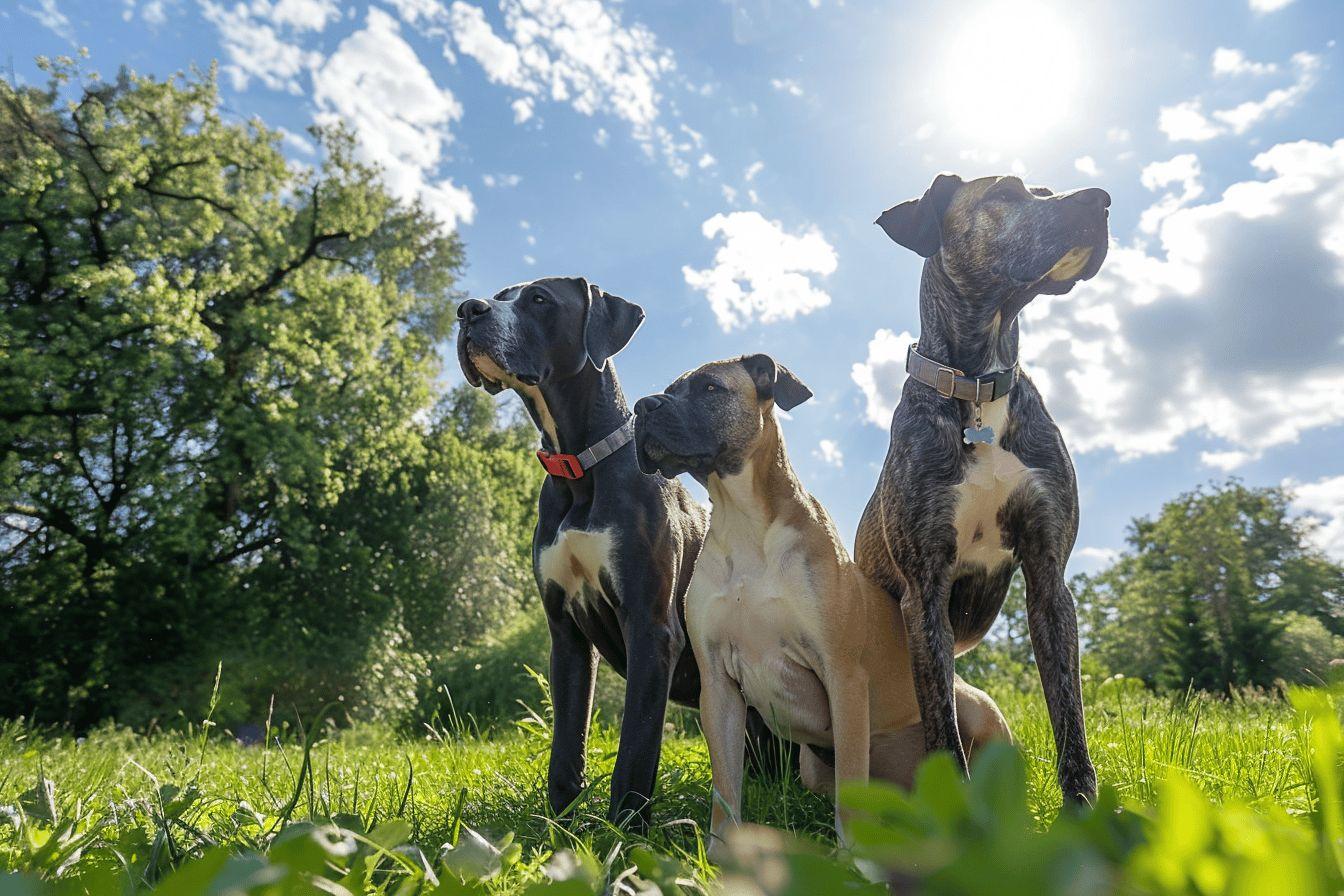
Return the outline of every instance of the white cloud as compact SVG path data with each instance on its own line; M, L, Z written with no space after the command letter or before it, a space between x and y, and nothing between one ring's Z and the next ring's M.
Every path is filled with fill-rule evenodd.
M773 89L797 97L803 96L804 92L801 86L795 79L789 78L773 78L769 81Z
M713 155L708 153L703 153L696 165L701 169L705 169L715 165L717 161Z
M582 115L610 114L629 123L632 134L649 155L663 154L678 174L688 170L679 141L659 121L661 109L660 80L675 68L674 55L660 45L654 33L641 24L625 25L619 11L594 0L501 0L504 30L497 33L480 7L461 0L455 0L445 15L457 51L477 61L489 80L525 95L512 102L517 123L530 119L539 100L566 103Z
M1161 255L1138 246L1114 247L1100 274L1065 297L1039 297L1024 311L1023 359L1074 451L1114 450L1122 459L1172 450L1185 434L1202 433L1225 442L1225 450L1206 453L1208 463L1251 460L1270 446L1293 442L1306 430L1343 422L1344 338L1344 138L1331 145L1308 141L1279 144L1251 160L1264 179L1234 183L1216 201L1174 209L1159 224Z
M735 203L737 199L738 191L733 187L725 183L720 185L721 194L726 202L731 204Z
M829 465L838 468L842 468L844 460L843 452L835 441L828 439L821 439L813 455Z
M1075 159L1074 164L1075 169L1086 176L1091 177L1096 177L1100 175L1100 170L1094 158L1088 154Z
M610 136L606 129L599 127L594 135L594 142L599 146L604 147L608 145Z
M1140 214L1139 227L1145 233L1156 233L1162 221L1174 211L1187 205L1202 195L1201 168L1198 157L1192 153L1184 153L1165 161L1149 163L1142 171L1140 177L1142 185L1150 191L1157 191L1174 184L1180 184L1180 193L1169 190L1155 203Z
M865 416L869 422L884 429L890 426L892 415L898 402L906 379L905 364L908 347L916 341L910 332L903 331L899 335L888 329L878 329L868 344L866 361L852 365L851 378L864 394L866 399Z
M1204 141L1227 134L1241 134L1271 115L1296 105L1316 84L1323 64L1320 56L1306 52L1298 52L1290 58L1295 78L1290 86L1274 89L1260 99L1243 102L1233 107L1205 113L1202 101L1196 98L1160 108L1158 125L1170 140ZM1262 64L1247 62L1244 57L1238 57L1241 65L1258 66ZM1214 65L1217 70L1219 56L1215 51ZM1225 60L1224 65L1234 64Z
M21 5L19 9L33 18L40 24L64 39L74 42L74 35L69 18L59 9L56 0L38 0L37 8Z
M1231 129L1233 133L1241 134L1274 112L1294 106L1316 83L1321 65L1320 57L1310 53L1300 52L1291 57L1297 75L1296 80L1288 87L1273 90L1261 100L1244 102L1230 109L1214 111L1213 116Z
M1131 134L1129 130L1122 127L1113 126L1108 129L1106 134L1108 141L1116 143L1128 142L1131 138Z
M924 122L915 131L914 136L917 141L925 141L933 137L936 132L936 125L932 122Z
M1089 546L1074 549L1071 559L1088 567L1092 570L1101 570L1115 563L1120 558L1120 551L1112 548Z
M1292 0L1249 0L1249 6L1254 12L1261 13L1270 13L1284 8L1294 1Z
M1201 103L1197 100L1188 100L1172 106L1160 107L1158 127L1172 141L1203 141L1211 139L1221 134L1222 130L1209 120L1202 110Z
M1260 63L1249 60L1241 50L1235 48L1217 47L1212 55L1211 62L1212 71L1216 75L1239 75L1243 74L1258 75L1269 74L1278 71L1278 66L1273 63Z
M229 61L222 68L237 91L247 90L253 77L270 89L298 95L302 93L300 76L319 65L322 59L321 54L304 48L282 35L276 24L265 17L274 10L263 0L252 4L238 3L231 6L205 0L201 5L202 16L217 28L222 48Z
M1250 452L1235 450L1226 450L1224 451L1207 451L1201 452L1200 459L1203 464L1229 473L1255 458Z
M778 221L770 221L754 210L717 214L705 221L701 231L707 239L724 238L715 254L713 267L698 270L683 265L684 280L693 288L704 292L719 324L725 332L758 321L765 323L807 314L831 303L830 296L812 282L812 275L827 276L837 268L836 251L819 231L810 227L800 235L788 234Z
M446 12L440 0L383 0L393 7L399 16L409 24L416 25L422 20L432 22L440 20L446 16Z
M149 0L140 5L139 10L140 17L146 24L156 27L165 24L168 19L167 5L170 1L175 5L181 0ZM137 0L123 0L122 20L129 22L134 18L137 10Z
M486 174L482 176L482 183L488 188L513 188L520 184L522 179L521 175L510 173L503 174Z
M265 0L253 0L252 7L257 16L268 18L277 25L289 27L297 31L322 31L329 22L340 19L340 11L336 0L276 0L272 2Z
M275 129L280 133L283 144L305 155L313 155L316 151L312 142L303 135L281 127Z
M758 160L750 164L744 171L744 180L750 184L755 178L765 167L763 162Z
M1312 533L1312 539L1322 550L1338 561L1344 561L1344 475L1324 478L1310 483L1300 483L1288 478L1281 484L1293 492L1292 509L1315 518L1317 524Z
M490 81L521 89L529 89L528 76L525 72L521 53L516 45L496 35L481 8L464 2L455 2L451 8L450 25L458 51L475 59Z
M450 228L472 220L475 210L470 191L436 175L452 137L449 126L462 116L462 108L449 89L438 87L414 51L402 37L395 18L375 6L368 11L365 27L346 37L313 77L313 98L319 110L319 122L344 121L357 137L362 158L382 166L389 190L404 199L418 198Z

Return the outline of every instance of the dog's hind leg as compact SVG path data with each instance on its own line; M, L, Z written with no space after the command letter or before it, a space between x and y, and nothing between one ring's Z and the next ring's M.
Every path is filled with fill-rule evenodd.
M1043 552L1025 551L1023 564L1029 630L1056 742L1058 779L1066 802L1094 802L1096 797L1097 777L1087 746L1080 675L1078 633L1074 598L1064 580L1062 566Z
M955 680L955 696L959 729L964 752L971 758L989 741L1002 740L1011 742L1012 738L1007 724L993 699L986 693L968 684L958 676ZM924 745L922 726L918 723L905 728L873 736L871 775L875 779L887 781L909 788L913 785L918 766L927 755Z
M967 683L958 676L955 683L959 733L962 739L963 748L970 759L986 744L992 741L1005 741L1011 743L1013 739L1008 725L995 701L985 692Z

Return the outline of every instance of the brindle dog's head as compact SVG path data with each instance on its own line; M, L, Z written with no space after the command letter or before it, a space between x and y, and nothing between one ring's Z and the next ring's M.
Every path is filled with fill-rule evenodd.
M534 387L571 378L590 363L599 370L629 342L645 317L640 306L605 292L582 278L545 278L503 289L490 300L470 299L459 305L458 359L467 381L494 394L506 387Z
M702 481L714 472L724 477L738 473L752 453L775 406L787 412L812 396L811 390L793 374L766 354L756 354L735 359L711 362L679 377L665 392L643 398L635 405L635 436L639 468L646 473L657 472L670 478L687 471Z
M953 174L940 174L921 198L902 203L884 212L877 221L891 239L929 259L935 256L958 292L965 300L1017 305L1004 311L1014 313L1038 294L1066 294L1076 282L1095 276L1107 252L1107 222L1110 197L1103 189L1091 188L1056 194L1046 187L1028 186L1016 176L985 177L966 182Z

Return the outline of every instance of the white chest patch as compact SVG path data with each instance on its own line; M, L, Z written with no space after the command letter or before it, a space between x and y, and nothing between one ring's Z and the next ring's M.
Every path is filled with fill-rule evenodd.
M999 443L1006 423L1009 397L982 406L982 424L993 428L995 435L994 445L974 445L972 459L966 469L965 478L957 487L957 504L955 514L955 526L957 534L957 563L992 569L1011 559L1011 551L1004 547L997 516L1013 492L1031 480L1031 471L1014 455L1000 447Z
M542 550L538 557L538 568L541 579L546 582L554 582L572 599L584 598L587 593L598 595L604 594L600 581L601 573L605 570L610 577L614 570L615 540L609 530L586 530L570 529L561 531L555 543Z

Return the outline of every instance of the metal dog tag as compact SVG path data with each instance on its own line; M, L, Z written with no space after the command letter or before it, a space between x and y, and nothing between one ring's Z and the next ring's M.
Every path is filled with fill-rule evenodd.
M981 444L993 446L995 441L995 434L993 428L989 426L970 426L963 429L963 442L968 445Z

